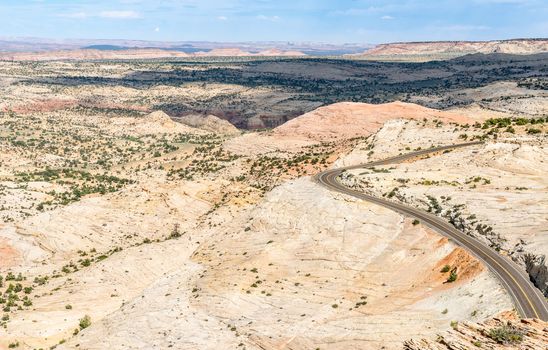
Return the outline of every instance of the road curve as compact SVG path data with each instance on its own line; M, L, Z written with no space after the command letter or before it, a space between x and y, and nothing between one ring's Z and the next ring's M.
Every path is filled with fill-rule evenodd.
M436 152L481 144L483 142L471 142L438 147L417 151L375 162L329 170L317 174L314 178L319 184L329 189L386 207L408 216L413 217L450 239L465 249L488 266L490 270L494 273L511 296L518 311L524 318L537 318L548 322L548 308L546 299L531 282L526 274L510 259L505 257L483 243L454 228L450 223L434 215L412 207L369 195L351 189L339 183L338 178L344 171L353 169L364 168L401 162L401 161L419 156Z

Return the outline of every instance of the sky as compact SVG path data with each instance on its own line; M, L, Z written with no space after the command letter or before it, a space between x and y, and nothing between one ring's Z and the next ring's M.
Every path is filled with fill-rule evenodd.
M212 41L231 42L254 41L275 41L345 43L377 43L405 41L454 40L484 40L535 37L548 37L548 0L388 0L384 1L364 0L80 0L0 0L0 36L5 37L33 37L62 39L73 38L100 39L127 39L169 41Z

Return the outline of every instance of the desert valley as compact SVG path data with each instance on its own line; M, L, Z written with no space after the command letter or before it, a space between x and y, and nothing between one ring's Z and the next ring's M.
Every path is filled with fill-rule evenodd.
M442 349L547 349L548 319L523 315L514 296L490 265L422 220L322 186L317 177L321 171L364 164L442 146L471 143L465 147L421 154L392 164L345 169L336 181L353 191L417 209L443 220L515 266L545 305L548 294L548 178L548 43L542 39L484 43L404 43L381 45L368 51L321 57L286 48L261 47L256 52L217 47L208 52L188 53L158 48L106 49L62 48L58 50L3 52L0 60L0 349Z

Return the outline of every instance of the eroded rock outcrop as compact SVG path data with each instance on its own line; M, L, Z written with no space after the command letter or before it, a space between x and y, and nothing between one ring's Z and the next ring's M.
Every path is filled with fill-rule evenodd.
M502 349L507 350L515 349L544 350L548 341L548 323L537 319L517 319L507 314L500 317L490 319L480 323L473 323L467 322L457 323L453 323L453 329L437 336L436 340L431 339L409 340L404 343L404 350L463 350L481 348L481 349L496 350Z
M548 297L548 267L546 266L545 255L539 256L529 253L527 253L522 256L525 267L527 272L537 288L539 288L544 295Z

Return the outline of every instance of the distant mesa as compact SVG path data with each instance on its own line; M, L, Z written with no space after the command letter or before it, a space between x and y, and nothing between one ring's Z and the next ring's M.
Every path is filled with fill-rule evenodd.
M300 56L304 54L315 56L335 56L362 52L375 46L368 44L354 44L350 43L340 44L318 43L309 42L265 41L235 42L230 43L222 42L194 41L177 41L173 42L161 41L133 40L121 39L117 40L107 39L70 39L62 40L42 38L10 38L8 39L0 39L0 52L19 52L34 53L38 52L83 50L118 51L141 49L158 49L194 54L200 52L201 54L214 55L216 51L225 49L230 50L238 49L252 55L279 55Z
M91 45L89 46L84 47L81 49L105 50L106 51L126 50L131 48L121 46L113 45Z
M277 49L272 49L256 52L245 51L241 49L237 48L220 48L207 51L201 51L194 54L195 56L206 57L234 57L257 56L305 56L305 54L301 52L297 51L284 51Z
M0 40L0 60L42 61L49 60L89 60L112 59L150 59L188 57L287 57L320 56L343 57L350 59L425 62L435 60L444 60L472 54L490 54L495 53L524 55L548 52L548 39L517 39L486 41L449 41L427 42L399 42L375 45L367 44L342 44L275 42L236 42L232 43L214 42L168 42L133 40L108 40L86 39L61 40L22 38L20 39Z
M440 59L449 59L471 54L483 53L484 54L498 53L513 54L535 54L544 52L548 52L548 39L517 39L513 40L479 41L451 41L429 42L406 42L383 44L377 46L360 54L355 54L347 55L348 58L362 59L409 60L413 60L426 61Z
M0 60L9 61L7 60L20 61L38 61L61 60L82 60L125 59L146 59L167 58L188 57L188 53L158 49L125 49L121 50L85 49L78 49L76 50L46 51L42 52L8 52L0 53Z
M255 52L244 51L238 48L220 48L207 51L201 51L188 53L179 50L154 48L125 48L120 46L106 45L94 45L81 49L32 52L4 52L0 53L0 60L9 61L37 61L60 60L89 60L118 59L122 60L133 59L149 59L172 58L205 57L235 57L258 56L305 56L304 53L297 51L287 51L276 49L272 49Z

